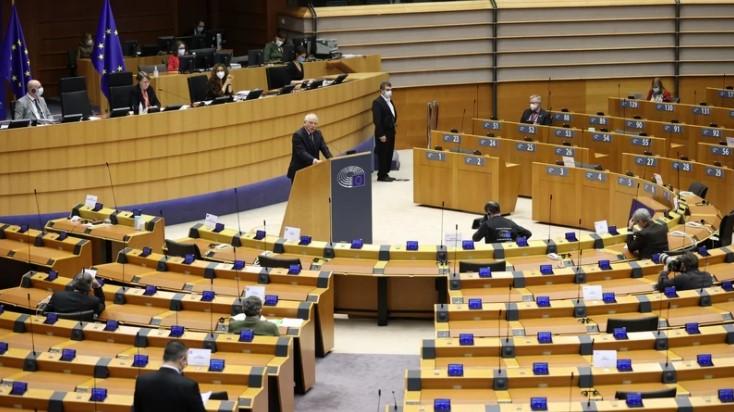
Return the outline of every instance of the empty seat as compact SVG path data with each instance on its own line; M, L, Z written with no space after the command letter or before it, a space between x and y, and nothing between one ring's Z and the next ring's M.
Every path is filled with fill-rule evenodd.
M705 199L707 194L708 188L706 185L696 181L695 181L690 184L688 191L693 193L703 199Z
M207 95L208 79L206 75L198 75L196 76L192 76L187 78L188 84L189 92L191 103L203 101L207 99Z

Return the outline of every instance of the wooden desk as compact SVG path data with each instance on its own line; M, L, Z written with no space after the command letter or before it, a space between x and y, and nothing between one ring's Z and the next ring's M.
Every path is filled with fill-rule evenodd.
M718 88L706 87L706 101L715 106L720 107L734 108L734 90L727 88Z
M414 182L413 186L414 196L413 201L419 204L477 213L483 213L486 202L490 200L500 201L504 214L514 211L519 189L521 171L519 165L505 162L497 157L470 155L417 148L413 148Z
M717 101L711 102L707 106L677 103L657 103L643 100L625 99L621 99L614 97L608 97L608 104L609 113L614 116L630 117L639 116L642 118L667 122L674 120L689 124L707 126L715 122L719 127L734 128L734 117L731 116L732 110L726 107L719 107L713 106Z

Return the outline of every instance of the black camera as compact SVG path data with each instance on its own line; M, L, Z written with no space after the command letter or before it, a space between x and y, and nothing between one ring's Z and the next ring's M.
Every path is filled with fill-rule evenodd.
M665 253L661 253L659 257L659 262L665 265L667 271L672 272L682 272L682 266L681 262L678 258L678 256L672 256Z

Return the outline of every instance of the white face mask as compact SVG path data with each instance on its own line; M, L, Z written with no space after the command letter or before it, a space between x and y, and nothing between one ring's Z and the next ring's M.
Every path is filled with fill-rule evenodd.
M283 41L279 39L275 41L276 46L281 47L283 45Z
M201 33L204 31L204 26L198 26L197 29L198 32Z
M216 72L216 75L220 80L224 78L225 76L225 72L221 71L217 71L219 72Z
M529 106L529 108L533 111L537 110L539 106L539 104L537 103L530 103Z
M660 93L660 88L658 87L653 87L652 89L655 94Z
M42 97L43 95L44 89L43 87L39 87L36 92L36 96L38 97Z
M392 90L386 90L383 92L383 96L388 99L391 99L392 95Z
M93 44L93 40L88 40L86 43L87 46L92 46Z
M185 54L186 49L184 48L179 48L178 51L178 55L180 56L184 56Z
M305 62L305 58L306 60L305 56L298 56L297 59L298 62Z

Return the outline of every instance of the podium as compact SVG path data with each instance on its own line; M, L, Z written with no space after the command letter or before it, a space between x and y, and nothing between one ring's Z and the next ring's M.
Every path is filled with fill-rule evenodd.
M300 228L302 234L312 236L313 240L350 242L355 239L363 239L364 243L372 243L372 193L371 188L372 152L363 152L356 154L332 158L315 165L300 170L296 173L290 193L281 231L282 238L286 226Z

